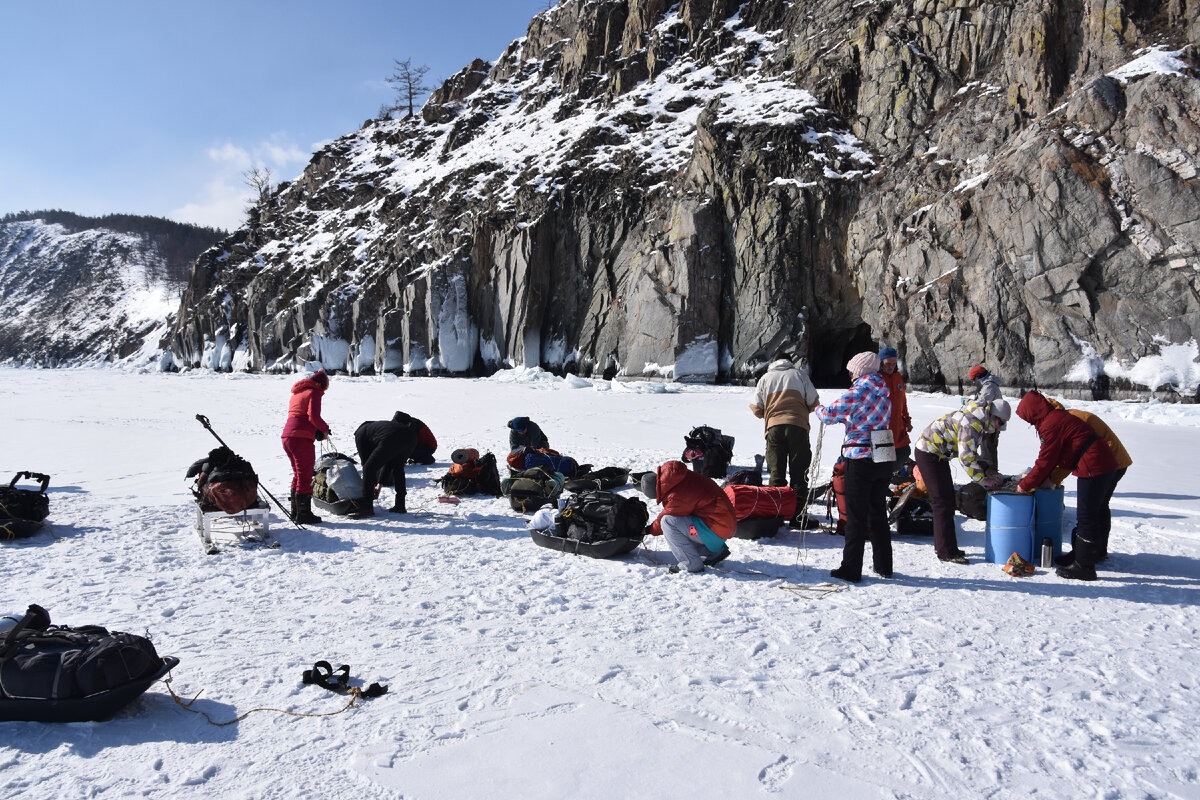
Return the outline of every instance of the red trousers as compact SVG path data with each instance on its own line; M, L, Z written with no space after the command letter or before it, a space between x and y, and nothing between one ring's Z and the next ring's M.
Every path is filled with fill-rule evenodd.
M290 488L297 494L308 495L312 494L312 485L315 460L315 444L313 439L298 437L283 437L282 441L284 450L288 457L293 470L293 477Z

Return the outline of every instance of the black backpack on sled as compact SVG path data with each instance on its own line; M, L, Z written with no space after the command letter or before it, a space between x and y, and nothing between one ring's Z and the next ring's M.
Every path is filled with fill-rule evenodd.
M685 437L685 449L682 455L682 461L691 464L694 471L716 479L725 479L733 454L734 437L722 434L720 430L703 425L692 429Z
M0 721L80 721L105 719L138 696L179 662L177 658L161 658L148 638L137 635L111 631L96 625L73 627L51 625L49 614L40 606L30 605L28 612L0 638Z
M41 528L44 520L49 514L49 501L46 493L50 477L44 474L25 471L16 474L7 486L0 485L0 541L31 536ZM39 488L35 490L18 488L15 484L22 479L39 481Z
M531 531L531 537L539 546L595 558L606 558L630 552L641 543L649 516L648 508L640 499L622 496L612 492L595 490L578 492L569 498L564 509L555 517L555 528L545 531Z

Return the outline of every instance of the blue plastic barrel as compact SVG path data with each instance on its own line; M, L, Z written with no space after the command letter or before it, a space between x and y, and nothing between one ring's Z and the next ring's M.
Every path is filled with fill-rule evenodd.
M1063 553L1063 536L1064 488L1060 487L1053 489L1039 489L1034 492L1035 504L1035 515L1034 548L1035 554L1040 554L1041 545L1044 539L1048 538L1052 541L1055 558Z
M1005 563L1014 552L1033 564L1033 547L1035 500L1033 495L994 493L988 496L985 541L985 560L990 563Z

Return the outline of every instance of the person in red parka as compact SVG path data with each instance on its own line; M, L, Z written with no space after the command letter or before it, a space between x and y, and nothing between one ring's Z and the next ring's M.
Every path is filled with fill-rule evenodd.
M1035 428L1042 443L1035 463L1018 485L1018 491L1028 493L1044 485L1049 486L1054 472L1059 469L1068 470L1077 478L1077 528L1073 563L1055 570L1059 577L1082 580L1096 580L1095 566L1100 554L1103 518L1108 512L1108 503L1120 475L1118 465L1110 447L1083 421L1064 410L1056 409L1039 392L1031 391L1024 395L1017 408L1017 415Z
M668 546L678 562L670 571L703 572L706 565L714 565L731 554L725 541L734 535L737 522L734 509L725 492L710 478L700 473L690 471L683 462L674 460L662 464L655 473L645 473L639 484L643 493L663 505L663 510L646 530L653 535L665 535Z
M912 453L910 433L914 428L907 405L905 381L898 368L898 353L894 348L886 346L877 353L880 363L879 373L887 386L891 407L889 427L892 431L896 454L896 467L904 466Z
M316 524L321 522L321 518L313 514L311 508L313 471L315 462L315 451L314 440L322 440L330 434L330 428L321 416L321 398L329 386L329 377L322 369L299 379L292 387L287 420L282 433L283 448L288 457L293 469L291 488L293 521L302 524Z

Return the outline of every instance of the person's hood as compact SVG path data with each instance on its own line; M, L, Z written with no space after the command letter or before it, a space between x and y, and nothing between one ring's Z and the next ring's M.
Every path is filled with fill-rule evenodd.
M397 424L406 425L410 424L413 420L411 416L402 411L398 411L393 415L392 422Z
M307 391L311 391L324 392L324 387L311 377L305 377L295 382L291 389L291 394L296 394Z
M768 367L768 371L782 371L796 368L795 364L790 359L779 359L772 362Z
M1036 427L1054 410L1045 397L1036 391L1029 391L1023 397L1017 407L1017 415L1026 422Z
M514 418L508 422L508 427L513 430L519 433L524 431L528 428L529 418L524 416L523 416Z
M689 471L687 465L677 459L663 463L658 469L656 475L656 496L659 502L663 503L663 498L677 487Z

